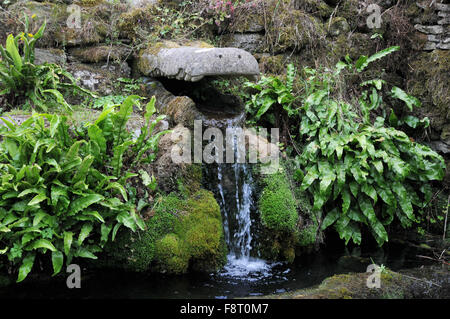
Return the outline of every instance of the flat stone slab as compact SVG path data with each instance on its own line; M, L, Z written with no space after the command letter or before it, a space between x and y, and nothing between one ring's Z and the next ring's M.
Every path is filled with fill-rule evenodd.
M244 50L236 48L207 48L184 46L173 48L162 48L153 53L151 48L146 50L140 55L138 63L139 71L145 75L155 77L163 77L195 82L200 80L206 76L245 76L253 78L259 75L259 67L255 58L248 52Z

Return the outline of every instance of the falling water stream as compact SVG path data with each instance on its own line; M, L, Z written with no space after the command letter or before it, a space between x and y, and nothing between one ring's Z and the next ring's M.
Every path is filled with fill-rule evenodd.
M219 275L227 278L251 280L254 281L270 275L270 269L274 265L254 256L258 253L252 251L253 241L255 240L252 213L255 209L254 200L254 184L251 166L238 158L239 154L237 150L237 141L236 135L233 144L235 163L221 163L216 166L217 184L216 195L222 211L225 238L228 248L229 253L227 257L227 263ZM238 127L228 126L227 128L233 130Z

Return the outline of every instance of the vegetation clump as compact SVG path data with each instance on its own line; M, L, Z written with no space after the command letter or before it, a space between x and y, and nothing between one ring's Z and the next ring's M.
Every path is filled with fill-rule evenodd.
M101 252L106 242L114 239L120 227L124 226L134 231L145 228L145 224L136 212L136 202L129 200L130 192L125 188L127 180L138 175L129 169L139 163L153 160L159 138L165 131L153 135L153 128L162 118L162 116L151 122L150 118L155 111L155 98L146 106L145 123L140 135L135 139L126 129L126 124L139 97L130 95L120 106L119 111L115 111L116 105L106 107L94 123L88 123L87 127L70 130L65 116L45 114L35 114L19 126L1 117L6 126L0 128L1 141L0 146L0 171L1 175L0 194L0 241L2 245L0 252L2 259L6 257L14 271L19 265L17 282L26 278L36 260L46 256L50 258L55 275L61 271L64 259L68 265L74 257L97 259L96 253Z
M261 194L258 204L261 222L263 228L262 232L260 249L265 258L274 260L281 258L292 262L295 257L295 247L297 243L299 216L297 210L297 203L294 195L290 187L289 181L284 170L280 170L276 173L267 175L263 177L262 184L263 188Z
M211 192L203 190L199 190L188 197L181 197L175 193L164 195L158 198L149 218L146 222L146 229L135 234L129 232L123 233L115 244L108 247L106 258L112 258L115 262L109 266L120 266L128 270L135 271L146 271L150 270L177 274L184 273L191 269L199 271L214 271L219 269L225 264L227 251L224 237L220 209Z
M28 18L25 14L25 31L16 36L9 35L6 40L6 47L0 46L1 59L0 62L0 95L6 96L6 102L10 108L17 105L21 105L24 109L34 107L40 110L47 111L48 105L61 106L71 110L70 106L65 100L62 93L75 92L93 95L89 92L76 85L75 80L71 74L55 64L50 63L46 63L39 65L34 64L35 56L35 49L36 41L42 37L46 24L45 22L35 34L29 33L29 25Z
M294 67L289 65L286 83L274 77L263 77L259 83L246 84L257 92L247 103L247 109L255 121L260 121L264 116L269 120L277 114L282 114L286 142L290 141L290 153L296 153L297 169L295 178L301 183L300 190L310 193L315 221L323 231L332 225L347 244L351 240L358 245L362 242L361 226L368 228L380 246L388 240L387 226L396 219L404 227L410 227L414 223L419 223L422 210L431 197L430 181L443 179L445 167L443 158L429 148L410 139L404 132L397 129L407 127L413 129L429 126L429 120L406 115L397 109L397 104L384 104L382 94L393 100L401 101L409 111L421 105L419 100L394 85L388 93L383 89L387 84L383 79L372 79L360 83L361 90L358 96L351 101L343 99L340 74L345 70L354 76L360 73L371 63L395 51L399 47L390 47L369 57L363 55L354 63L348 56L334 68L318 70L305 68L302 75L303 91L297 97L292 90L296 74ZM287 126L291 118L294 127ZM293 137L291 132L300 132Z

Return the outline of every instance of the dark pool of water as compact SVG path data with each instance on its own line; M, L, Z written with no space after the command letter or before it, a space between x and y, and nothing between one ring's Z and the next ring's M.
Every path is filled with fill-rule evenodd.
M337 274L352 272L365 272L372 259L378 264L382 264L394 270L415 267L427 264L427 260L416 258L417 251L413 248L392 244L381 249L365 251L359 247L350 251L343 248L330 249L300 257L294 265L276 264L263 276L257 277L248 276L239 278L227 277L220 273L210 274L194 274L179 276L170 276L158 274L139 274L114 271L91 271L83 269L80 289L68 289L64 279L53 279L42 281L31 281L0 290L0 298L130 298L134 299L147 298L230 298L262 295L285 292L298 289L310 287L318 284L327 277Z

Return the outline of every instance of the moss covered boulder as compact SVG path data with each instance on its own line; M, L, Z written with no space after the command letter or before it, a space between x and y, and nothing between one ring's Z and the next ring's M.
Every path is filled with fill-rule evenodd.
M410 67L407 77L407 85L408 93L413 95L421 100L422 104L422 108L415 110L421 115L430 117L431 123L431 127L439 134L443 131L444 126L450 122L450 110L448 106L450 105L450 76L450 51L438 50L429 53L423 52L416 57L411 59L410 63Z
M450 275L448 266L443 268L435 266L430 266L416 269L412 269L396 272L386 269L380 273L380 287L368 288L367 283L371 273L352 273L335 275L325 279L320 285L311 288L298 290L276 295L266 296L262 298L279 299L402 299L425 298L449 298L450 284Z
M23 31L23 25L22 23L24 14L28 16L30 20L30 32L35 33L45 20L47 23L46 29L43 36L37 44L42 47L61 46L71 46L91 44L102 42L106 37L109 31L109 23L113 9L112 5L102 1L92 6L83 7L80 2L79 13L74 13L74 8L64 3L41 2L31 1L20 1L8 7L8 12L2 12L0 15L0 20L3 24L0 28L0 40L4 41L8 33L16 34Z
M211 192L205 190L201 190L187 198L183 198L173 193L158 199L154 208L147 213L146 230L135 233L124 231L120 233L115 241L108 245L104 259L108 261L106 266L120 268L132 271L155 271L165 273L178 274L185 273L189 270L207 272L218 270L225 264L227 251L223 231L220 209Z
M280 170L276 173L263 176L262 183L262 191L258 203L261 223L263 228L261 237L259 250L264 258L272 260L285 260L292 262L295 257L295 247L297 243L299 216L297 210L297 203L290 186L289 181L284 171Z

